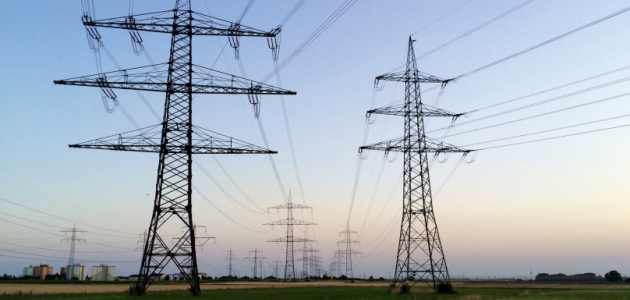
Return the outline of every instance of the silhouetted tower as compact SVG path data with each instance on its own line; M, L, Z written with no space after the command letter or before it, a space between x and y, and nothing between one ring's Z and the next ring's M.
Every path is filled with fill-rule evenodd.
M269 242L279 242L286 243L286 257L284 277L284 282L288 279L295 280L294 251L294 242L312 242L313 240L293 236L293 225L317 225L317 224L310 222L294 219L293 214L293 210L295 209L312 211L312 208L307 206L292 203L291 191L289 191L288 203L268 208L268 211L272 209L287 209L287 219L280 220L264 224L265 225L283 225L287 226L287 235L284 237L268 241Z
M234 253L232 249L231 248L228 252L227 256L228 264L228 275L230 276L234 276L233 269L233 261L235 257Z
M313 249L309 242L305 241L302 248L296 249L302 253L302 258L296 260L303 263L302 273L302 277L304 278L312 276L316 274L315 269L315 265L317 254L320 250Z
M213 242L216 241L216 237L202 236L199 233L197 229L203 229L203 233L207 233L207 226L198 226L200 225L193 224L192 228L195 236L195 245L199 250L203 251L203 247L208 241L212 240ZM173 242L176 243L182 238L180 237L175 237L177 238L173 238ZM183 232L186 232L188 229L188 227L183 227Z
M262 255L263 253L262 251L258 251L256 248L254 251L249 251L251 256L252 252L255 255L252 257L246 257L243 259L253 262L253 278L257 278L259 272L258 271L260 270L261 277L260 277L262 280L262 261L266 259L266 257L259 256L259 254Z
M75 223L72 229L64 230L60 232L68 233L72 233L71 237L69 238L62 239L61 241L69 241L70 243L70 250L69 255L68 266L74 266L75 264L75 246L77 242L86 242L86 240L84 239L77 238L76 235L77 232L81 233L86 232L88 232L84 230L80 230L76 228L76 223Z
M339 233L343 239L337 243L343 250L340 249L336 251L336 255L342 258L345 265L344 275L345 275L349 278L353 278L353 272L352 257L356 257L358 255L362 255L362 253L353 249L352 246L354 244L360 244L360 242L353 239L353 235L357 236L357 232L347 229ZM343 271L339 268L340 273Z
M142 246L137 246L135 250L137 251L139 250L143 250L146 243L148 234L146 228L143 233L138 236L142 239L136 243Z
M150 275L160 273L171 260L190 284L192 295L200 295L192 212L192 168L193 154L273 154L278 153L192 125L192 108L193 94L246 94L253 105L258 105L258 95L293 95L297 93L192 64L192 40L194 35L217 36L227 36L233 47L238 47L240 37L263 37L269 39L269 45L275 45L275 37L280 32L279 28L267 32L191 11L190 0L177 0L173 10L94 21L86 12L82 18L90 38L101 39L96 27L126 29L138 38L140 31L164 33L171 35L171 48L168 62L149 66L55 81L56 84L99 87L106 97L115 101L116 97L113 89L127 89L162 92L166 93L163 122L156 125L79 144L70 145L71 148L80 148L159 153L159 161L153 212L143 253L138 280L134 289L135 295L144 293L156 277ZM187 229L174 245L169 245L160 234L183 224Z
M391 151L404 152L403 212L394 280L396 286L408 281L414 282L423 281L436 288L439 283L450 283L450 279L433 210L429 171L428 153L432 152L436 154L457 152L467 154L471 150L465 150L454 146L425 136L424 117L447 117L456 118L462 115L452 113L439 109L426 107L422 104L421 97L420 83L436 83L445 85L451 80L445 80L418 71L413 48L413 41L409 38L406 70L398 73L389 73L376 77L375 86L380 80L405 82L405 100L404 104L370 110L367 112L368 118L372 114L381 114L405 117L403 137L360 147L359 152L365 149L385 151L386 155Z
M273 270L273 276L276 278L280 277L279 276L279 271L282 266L284 266L285 265L281 264L281 261L277 260L276 260L272 262L271 266Z

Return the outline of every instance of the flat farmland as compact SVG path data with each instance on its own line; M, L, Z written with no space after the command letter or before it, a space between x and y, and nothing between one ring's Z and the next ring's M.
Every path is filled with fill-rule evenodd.
M414 287L410 294L388 293L388 282L341 282L319 281L290 283L272 282L250 282L206 283L202 284L203 295L196 298L211 299L272 299L276 300L291 299L309 300L322 299L415 299L459 299L463 300L540 299L550 300L557 299L613 299L630 300L630 284L582 283L533 283L471 282L454 282L455 294L435 294L431 289L421 286ZM126 292L130 285L125 284L25 284L4 283L0 285L0 298L5 299L136 299ZM170 299L193 298L187 290L188 286L184 284L154 284L147 294L140 298L151 299Z

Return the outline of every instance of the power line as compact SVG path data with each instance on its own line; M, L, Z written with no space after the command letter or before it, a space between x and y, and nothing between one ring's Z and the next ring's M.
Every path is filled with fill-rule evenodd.
M509 100L501 102L491 105L480 108L473 110L468 113L472 113L506 104L534 96L542 94L559 89L580 83L608 75L625 70L629 69L630 65L620 68L616 69L595 75L575 81L564 84L530 94Z
M356 0L346 0L310 35L290 54L283 60L275 70L270 72L267 76L263 78L262 82L267 82L273 76L276 71L282 69L294 59L315 40L322 34L351 7L358 1Z
M280 23L280 27L283 27L295 14L299 9L306 1L307 0L299 0L296 4L292 9L285 17Z
M435 48L417 57L418 60L428 56L433 53L438 51L459 40L487 26L502 18L519 9L529 4L535 0L528 0L492 19L482 24L463 34ZM398 68L404 67L404 65L400 67Z
M33 211L46 215L56 218L71 222L72 222L86 226L103 230L108 231L125 234L136 235L134 234L125 232L104 228L75 221L61 217L35 209L16 203L0 197L0 201L2 201L13 204L14 205Z
M454 12L465 5L472 1L473 0L468 0L447 13L443 15L437 19L421 28L415 32L409 35L412 36L420 32L437 22Z
M531 51L568 36L597 24L624 13L630 10L630 6L591 22L579 27L560 35L531 47L484 66L470 71L458 76L454 79L460 79L474 74L514 58Z
M442 138L455 136L483 130L501 126L518 122L531 119L549 115L573 109L595 104L623 97L630 95L630 93L625 93L618 95L597 100L581 104L560 109L548 112L522 118L509 121L488 126L475 129L447 135Z
M3 182L0 182L0 184L23 192L29 194L36 196L40 198L44 199L65 205L75 208L90 212L96 214L104 215L104 216L127 220L128 221L133 221L137 222L139 221L133 219L121 217L104 213L102 212L95 211L85 208L78 206L73 205L57 200L37 194L8 184Z
M591 22L560 35L550 39L526 49L493 62L483 66L460 75L453 78L456 81L497 65L539 48L548 44L556 41L590 27L617 16L626 12L630 10L630 6L629 6ZM439 86L435 86L422 91L422 92L426 92L440 87Z
M630 80L630 76L624 78L602 84L573 92L559 96L525 105L520 107L515 108L503 111L475 119L456 124L452 124L447 127L445 127L429 131L429 133L451 128L460 126L495 117L510 113L529 108L548 103L563 99L581 94L613 85L625 82ZM445 135L444 137L453 136L451 135Z
M469 144L463 147L469 146L483 144L512 139L528 136L551 132L566 129L573 128L581 126L594 124L607 121L624 118L630 117L630 114L623 115L607 118L597 120L593 121L576 124L546 130L529 133L502 138L480 142Z
M630 127L630 124L624 124L626 125L622 125L605 128L587 131L570 134L557 136L546 138L515 143L496 146L484 148L478 150L486 150L502 148L512 146L532 143L563 138L581 135L598 132L621 128Z

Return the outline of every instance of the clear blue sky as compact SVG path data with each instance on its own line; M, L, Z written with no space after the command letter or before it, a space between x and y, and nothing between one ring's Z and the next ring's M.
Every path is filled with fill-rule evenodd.
M102 261L116 266L119 275L137 273L140 253L132 250L150 219L158 155L69 149L66 145L135 129L121 112L105 113L97 88L53 86L53 80L97 73L81 21L81 1L5 1L0 12L0 63L3 108L0 112L0 197L60 217L118 232L80 225L87 241L125 248L110 248L90 243L77 246L77 260L91 266ZM451 276L529 276L529 271L574 273L591 271L601 274L613 269L630 275L630 244L623 229L630 226L627 184L629 159L627 153L629 128L531 144L481 151L473 164L462 164L433 202ZM305 197L314 213L299 216L318 223L314 233L327 268L346 220L358 147L361 143L365 114L370 105L374 77L398 67L405 59L408 36L466 1L378 1L360 0L281 72L283 87L299 93L285 99ZM438 106L454 112L465 112L533 93L628 65L630 12L624 14L447 86ZM527 48L628 6L627 1L537 1L418 61L420 70L444 78L453 77ZM281 235L282 229L260 225L280 216L257 213L210 156L198 158L224 190L247 208L235 205L196 165L194 182L205 197L238 223L217 212L198 192L194 194L195 223L207 226L208 235L217 237L217 245L207 245L199 255L201 273L226 274L224 251L233 248L239 260L238 275L250 274L248 264L241 259L256 247L271 260L284 259L281 247L265 241ZM12 224L7 221L62 235L59 231L73 223L0 201L0 273L19 274L23 266L48 263L57 269L65 263L69 246L60 242L61 237ZM402 190L395 185L402 171L402 157L387 164L362 236L360 250L367 257L355 260L355 272L387 277L394 267ZM548 116L448 138L447 142L462 145L630 114L630 98L624 97ZM197 125L259 145L264 145L249 104L238 96L196 96L193 119ZM414 36L417 56L427 52L524 2L474 0ZM284 202L267 156L216 156L246 195L263 208ZM285 187L292 190L295 201L303 204L295 174L279 99L266 95L262 100L261 116L280 174ZM289 54L340 5L342 1L307 1L283 29L281 59ZM452 134L626 93L629 83L619 84L453 129ZM382 153L370 153L364 164L351 223L353 231L362 228L381 163ZM226 38L195 37L194 62L209 67L217 60L216 69L238 75L240 71L231 48L218 58ZM271 52L262 39L241 39L241 56L248 79L260 80L273 70ZM266 30L276 27L297 1L256 1L242 24ZM462 122L630 76L630 69L579 84L472 114ZM124 68L147 65L145 58L134 56L127 31L99 29L104 43ZM249 1L193 0L193 10L235 22ZM159 123L133 91L116 91L122 104L142 127ZM378 116L367 142L400 137L403 131L401 118ZM143 33L147 50L158 64L168 59L170 37L162 34ZM523 138L475 146L484 147L630 123L628 116L615 120ZM128 13L128 1L96 1L96 18L123 16ZM436 192L460 159L454 154L447 163L433 165L431 179ZM384 106L403 97L403 84L387 83L376 99L376 106ZM172 9L173 1L136 1L135 13ZM153 108L161 114L164 94L143 93ZM448 120L430 120L430 130L448 125ZM422 95L425 103L433 104L438 94L434 91ZM104 71L115 70L115 66L103 55ZM439 138L443 131L429 134Z

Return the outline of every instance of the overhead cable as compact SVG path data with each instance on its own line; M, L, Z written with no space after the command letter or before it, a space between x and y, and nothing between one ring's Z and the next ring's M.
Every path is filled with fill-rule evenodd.
M465 5L472 1L473 0L468 0L447 13L443 15L437 19L426 25L410 35L411 36L412 36L420 32L437 22L454 12Z

